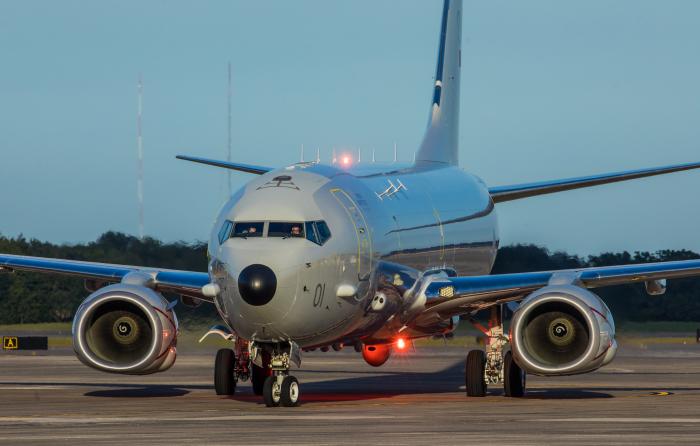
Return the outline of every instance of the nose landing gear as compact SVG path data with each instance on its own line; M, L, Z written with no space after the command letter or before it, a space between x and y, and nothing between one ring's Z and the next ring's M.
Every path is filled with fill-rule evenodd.
M293 376L280 374L275 376L269 376L264 383L263 394L264 401L267 407L275 407L281 405L287 407L295 407L298 403L300 394L298 380Z
M263 399L267 407L274 407L278 406L293 407L297 405L299 401L300 392L298 380L293 376L289 375L290 363L295 352L295 346L292 345L287 348L276 345L273 349L270 359L270 365L271 375L265 379L262 391ZM298 363L300 358L297 356L294 360ZM296 353L298 356L298 348Z

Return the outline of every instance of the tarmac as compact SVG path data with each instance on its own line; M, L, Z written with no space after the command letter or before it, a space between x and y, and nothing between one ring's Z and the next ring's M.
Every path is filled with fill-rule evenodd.
M355 351L308 353L303 359L302 369L292 372L301 381L301 406L294 408L267 408L252 392L249 383L240 382L234 397L218 397L213 390L213 351L185 351L172 369L164 373L146 376L108 375L85 367L66 349L33 356L25 353L0 353L0 444L117 444L122 445L225 444L248 445L294 444L441 445L476 443L481 445L612 444L637 445L660 444L700 444L700 345L661 344L643 348L623 346L613 364L588 375L552 378L529 376L527 396L517 399L502 397L502 388L493 387L486 398L467 398L464 391L464 358L467 352L459 348L423 348L392 358L384 367L376 368L366 365Z

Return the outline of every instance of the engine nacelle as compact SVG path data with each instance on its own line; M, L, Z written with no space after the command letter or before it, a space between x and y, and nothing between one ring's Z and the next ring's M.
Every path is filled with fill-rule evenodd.
M363 345L362 352L363 358L370 366L378 367L384 364L389 358L392 352L392 348L390 344L377 344L375 345Z
M609 309L599 297L584 288L572 285L557 285L545 287L533 293L524 300L515 312L511 325L511 346L515 361L528 373L551 376L562 375L569 375L593 371L610 362L614 358L617 348L614 322Z
M126 374L147 374L165 371L172 366L176 358L176 339L178 332L178 323L174 312L168 308L168 302L162 295L147 287L125 284L115 284L100 289L89 296L78 308L72 325L73 347L79 359L85 364L101 371Z

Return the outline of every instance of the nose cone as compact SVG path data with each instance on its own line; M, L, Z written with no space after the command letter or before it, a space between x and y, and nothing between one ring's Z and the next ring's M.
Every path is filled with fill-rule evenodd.
M238 290L243 300L250 305L255 306L261 306L267 304L274 296L277 289L277 279L274 273L269 267L259 264L253 264L243 269L239 275L238 280Z

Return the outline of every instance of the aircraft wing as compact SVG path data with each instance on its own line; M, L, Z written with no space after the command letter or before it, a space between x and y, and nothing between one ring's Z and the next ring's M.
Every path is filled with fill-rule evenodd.
M474 276L450 277L435 277L426 285L424 293L426 298L425 309L417 318L445 319L452 316L469 313L498 304L522 300L533 291L548 285L567 283L589 288L671 279L700 276L700 260L679 261L587 268L568 270Z
M201 288L210 282L209 273L132 266L69 260L4 254L0 254L0 272L27 271L76 276L101 282L112 283L119 282L130 273L141 272L150 275L153 279L153 285L156 290L175 293L210 302L211 298L205 297L202 293Z
M700 163L688 163L661 167L633 170L557 180L493 187L488 189L495 203L569 190L635 179L681 171L700 168Z
M181 155L177 155L176 158L182 160L203 164L234 170L260 175L275 169L269 167L224 161Z

